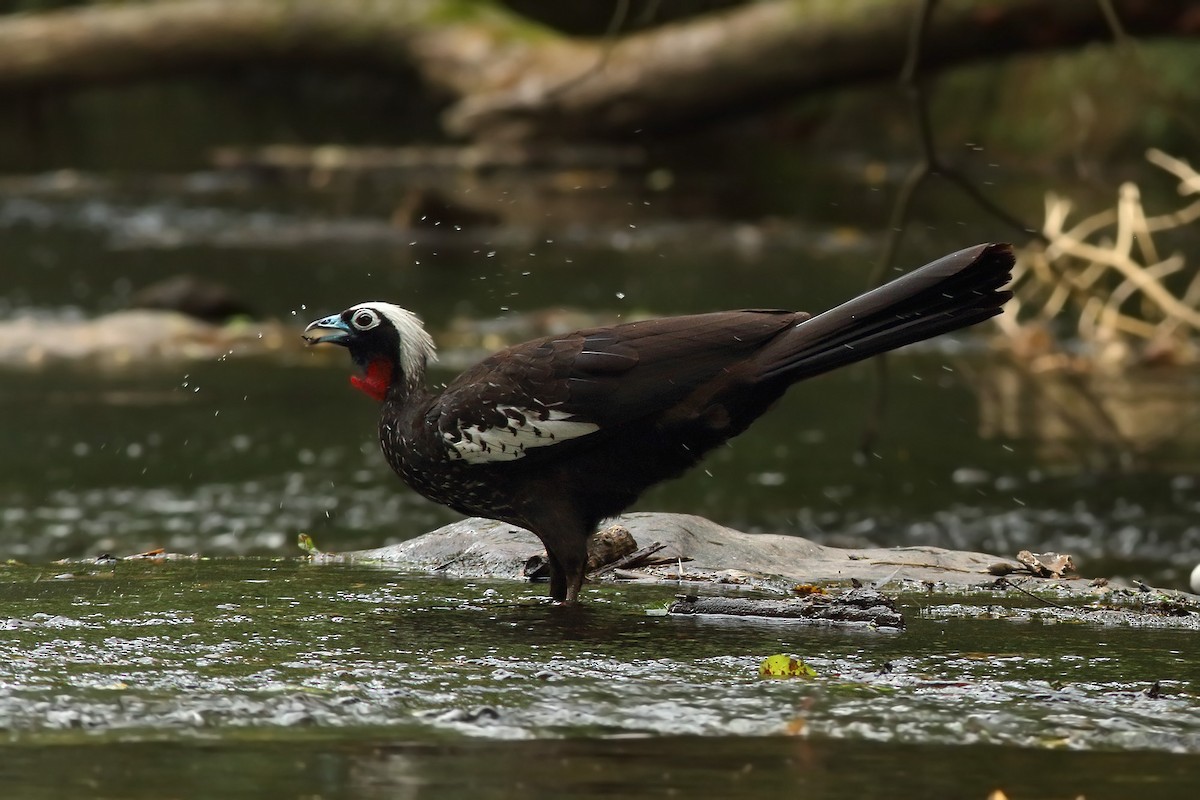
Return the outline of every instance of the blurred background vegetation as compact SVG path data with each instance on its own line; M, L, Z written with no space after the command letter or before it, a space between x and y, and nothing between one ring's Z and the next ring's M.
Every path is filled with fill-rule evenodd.
M0 169L24 172L65 167L87 169L192 169L209 165L212 148L230 144L412 144L444 139L437 115L451 99L422 83L419 74L399 68L323 63L321 59L284 63L265 56L260 63L204 66L165 75L147 74L121 85L44 85L8 92L0 113ZM951 148L985 142L990 159L1014 159L1023 167L1094 175L1098 169L1137 162L1148 145L1179 153L1195 147L1200 48L1179 29L1161 32L1175 35L1103 41L969 64L939 76L931 113L937 135ZM891 81L837 85L745 114L741 108L671 135L629 134L667 159L674 153L683 165L698 154L759 155L766 171L810 158L813 151L860 152L873 159L909 158L913 155L914 133L906 100ZM499 4L568 36L602 38L614 23L622 26L614 40L631 31L688 22L707 13L755 3L732 0L662 0L644 3L597 0L565 4L520 0ZM87 2L0 1L0 13L23 14L84 6ZM98 6L137 6L133 3L94 3ZM445 2L446 6L471 6L471 2ZM991 0L979 6L1004 6Z

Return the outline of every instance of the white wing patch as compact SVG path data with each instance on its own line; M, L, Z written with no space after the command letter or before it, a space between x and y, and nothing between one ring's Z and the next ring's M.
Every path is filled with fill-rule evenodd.
M498 406L497 410L505 416L507 421L506 425L483 428L475 425L460 427L457 432L443 432L443 438L449 446L452 456L470 463L487 463L516 460L525 456L529 448L541 447L588 435L600 429L598 424L570 419L570 414L551 409L545 412L532 411L512 406Z

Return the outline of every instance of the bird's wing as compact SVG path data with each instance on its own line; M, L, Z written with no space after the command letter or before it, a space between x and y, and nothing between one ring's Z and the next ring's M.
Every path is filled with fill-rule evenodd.
M710 382L736 372L737 366L779 332L807 318L805 314L790 311L748 310L649 320L536 340L498 352L454 380L429 410L425 423L437 430L453 456L475 464L520 459L532 450L585 437L657 414L668 415Z

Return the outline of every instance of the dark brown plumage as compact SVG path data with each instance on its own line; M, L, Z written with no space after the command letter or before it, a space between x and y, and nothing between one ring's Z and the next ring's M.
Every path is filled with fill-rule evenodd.
M818 316L783 310L744 310L649 320L537 339L502 350L460 375L438 395L424 387L424 370L436 351L417 316L382 301L363 303L310 324L304 333L310 343L329 342L346 346L366 376L351 378L356 386L382 402L379 439L389 464L416 491L459 512L501 520L533 531L546 546L551 569L551 597L574 603L583 579L587 538L602 520L626 509L648 487L684 472L716 446L743 431L797 381L920 340L976 323L1000 312L1014 259L1009 245L991 243L956 252Z

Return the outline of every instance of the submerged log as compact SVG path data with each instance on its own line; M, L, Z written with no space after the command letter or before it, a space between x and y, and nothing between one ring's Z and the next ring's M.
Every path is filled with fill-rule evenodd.
M813 624L866 626L903 629L904 621L893 600L872 589L858 588L835 594L814 593L801 598L791 598L784 600L746 597L700 596L681 596L668 609L668 614L754 617L800 621Z

